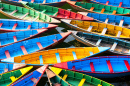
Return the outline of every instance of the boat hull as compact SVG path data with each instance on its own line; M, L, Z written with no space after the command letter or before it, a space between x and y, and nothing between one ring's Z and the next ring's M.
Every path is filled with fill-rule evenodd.
M65 2L67 1L61 1L61 2L49 3L42 4L42 5L46 5L58 7L62 6L67 3Z
M94 77L103 78L111 78L120 77L118 76L122 77L125 76L130 75L130 72L117 73L108 73L110 74L106 73L89 73L80 71L72 70L74 71L86 74Z
M47 5L59 7L64 5L66 2L67 1L60 1L62 2L49 3L42 4L41 2L42 5ZM23 6L21 3L12 1L5 0L1 0L1 2L2 2L13 5L24 7Z

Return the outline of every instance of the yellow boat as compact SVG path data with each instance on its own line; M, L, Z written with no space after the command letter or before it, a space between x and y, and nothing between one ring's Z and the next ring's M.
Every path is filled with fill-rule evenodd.
M117 38L130 39L130 29L114 25L102 23L94 22L85 21L71 20L62 19L61 21L68 25L69 27L74 29L77 30L89 33L94 33L95 34L109 36Z
M20 56L12 58L5 59L1 60L2 62L17 63L22 63L29 64L33 65L33 64L37 65L50 64L54 64L64 62L75 60L81 59L87 57L93 56L104 52L110 49L108 48L110 47L79 47L77 48L64 48L54 49L42 51L30 54Z
M1 74L0 75L0 86L8 86L15 82L16 81L23 76L33 68L33 66L29 66L29 67L22 68L14 71L9 72Z

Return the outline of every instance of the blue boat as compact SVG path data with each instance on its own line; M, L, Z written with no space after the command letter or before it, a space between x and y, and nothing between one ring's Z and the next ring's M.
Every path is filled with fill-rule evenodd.
M45 49L51 48L52 47L56 45L61 42L71 34L71 32L65 32L67 33L63 33L51 35L37 38L32 39L23 41L21 42L15 43L11 45L0 48L0 59L4 59L14 57L28 54L38 51Z
M37 69L23 77L17 81L11 84L10 86L36 86L43 75L45 71L48 66L49 65L44 65L46 66L43 66Z
M90 75L95 77L102 78L109 78L120 77L130 75L130 56L98 56L100 57L85 58L85 59L73 61L67 62L56 64L53 66L61 68L75 71Z
M102 4L115 6L127 8L130 8L130 0L91 0L91 2L96 3Z
M22 20L8 19L0 19L0 31L3 32L14 32L19 31L32 30L45 29L49 29L49 30L57 27L58 25L51 24L39 22L31 21Z
M16 43L22 41L30 39L41 35L47 31L47 29L40 29L36 30L30 30L24 31L14 32L4 33L0 34L0 47L2 47Z
M26 66L26 64L17 64L5 63L0 63L0 74L3 73L4 73L14 70L21 68Z
M126 28L130 28L129 26L130 24L130 20L129 22L130 18L130 17L124 16L112 15L104 14L90 13L84 12L80 12L78 13L83 14L89 17L93 17L94 19L95 20L99 22L105 22L106 24L109 23L107 24L119 25L120 27L124 26Z

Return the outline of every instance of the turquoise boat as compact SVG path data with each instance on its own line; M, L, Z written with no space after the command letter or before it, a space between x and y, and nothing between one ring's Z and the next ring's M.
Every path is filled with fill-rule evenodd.
M23 41L21 42L15 43L11 45L10 45L0 48L0 59L2 59L14 57L28 54L38 51L54 47L56 45L66 39L71 33L72 32L65 32L67 33L63 33L51 35L37 38L32 39Z
M37 30L30 30L24 31L12 32L4 33L0 34L0 47L8 46L9 45L23 41L33 38L37 37L41 35L47 31L47 29L40 29L42 30L39 29Z
M8 19L0 19L0 31L3 32L15 32L19 31L34 30L46 29L50 30L56 28L58 25L46 23L40 22L30 21L22 20Z

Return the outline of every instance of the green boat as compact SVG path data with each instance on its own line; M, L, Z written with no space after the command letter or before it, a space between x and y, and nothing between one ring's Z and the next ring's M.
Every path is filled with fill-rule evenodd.
M70 86L70 84L65 81L61 78L55 74L55 73L48 69L46 69L46 73L48 78L48 80L50 84L50 86Z
M104 14L119 15L130 15L130 9L128 9L120 7L111 6L99 4L94 3L82 2L68 1L67 1L69 5L70 3L71 7L77 10L84 12L90 12Z
M8 86L15 82L16 81L30 71L33 67L34 66L30 66L28 67L27 67L16 70L9 72L1 74L0 75L0 86Z
M25 8L26 8L36 11L43 13L55 18L60 19L68 19L83 20L90 20L90 21L94 19L87 16L77 13L67 10L55 7L46 5L39 5L41 4L27 2L21 1L21 2Z
M51 17L47 15L33 10L21 7L8 4L2 3L0 3L0 13L1 13L6 16L13 19L27 20L32 21L42 22L51 23L60 23L60 21Z
M73 86L115 86L111 84L104 81L91 76L76 72L68 70L64 70L64 69L54 67L50 67L50 68L55 74L61 76L59 77L63 77L61 78L66 81Z

